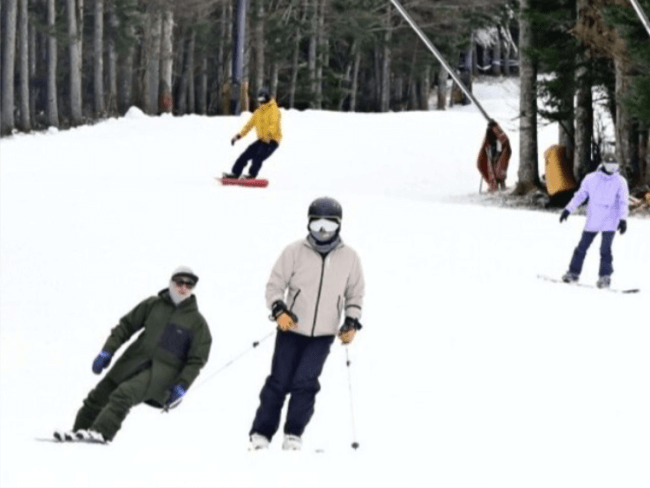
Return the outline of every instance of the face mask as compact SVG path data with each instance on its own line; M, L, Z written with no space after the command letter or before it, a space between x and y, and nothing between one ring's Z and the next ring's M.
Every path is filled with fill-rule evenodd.
M320 219L312 221L309 225L310 232L315 239L319 242L326 242L332 239L336 234L336 232L339 228L339 223L337 222L326 219Z
M606 172L612 174L618 171L619 167L619 163L617 162L604 162L603 165Z

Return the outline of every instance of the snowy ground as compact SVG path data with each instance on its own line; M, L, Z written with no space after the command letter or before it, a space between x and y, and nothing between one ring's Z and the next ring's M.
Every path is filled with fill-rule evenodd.
M642 287L640 295L625 295L544 282L536 274L558 275L564 272L585 220L576 215L560 226L557 214L451 203L478 190L480 178L474 164L486 124L474 106L447 111L376 115L284 111L284 144L262 170L271 182L267 189L221 188L212 177L226 170L252 136L232 148L228 142L247 117L146 117L139 114L65 132L16 136L0 141L0 487L53 487L305 487L650 487L650 421L648 297L650 290L650 220L630 219L628 234L616 237L613 287ZM306 235L306 210L311 199L326 194L338 198L344 206L343 239L360 253L368 285L361 334L349 348L358 451L354 451L345 349L336 344L326 365L314 418L304 436L304 452L282 453L277 439L269 452L247 453L247 434L258 402L257 396L270 367L272 340L267 340L217 375L212 374L272 330L263 297L271 266L285 245ZM134 408L112 445L59 445L33 440L50 436L55 427L69 428L84 397L98 380L89 368L113 325L139 301L165 287L171 271L179 264L191 265L202 278L195 292L215 338L211 359L180 408L166 416L144 405ZM476 84L476 95L509 135L514 151L508 184L514 185L518 163L517 84L511 80L499 85ZM585 260L584 282L597 280L597 245ZM556 127L540 131L540 156L556 140Z

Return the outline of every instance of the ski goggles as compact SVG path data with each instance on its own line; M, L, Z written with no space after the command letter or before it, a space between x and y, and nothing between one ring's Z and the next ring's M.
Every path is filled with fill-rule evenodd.
M185 286L190 289L193 289L196 284L193 280L184 279L180 279L178 278L173 280L174 283L180 288L180 287Z
M309 225L309 229L314 232L318 232L322 230L328 232L332 232L336 231L339 227L339 223L334 221L322 218L322 219L315 220L311 221Z

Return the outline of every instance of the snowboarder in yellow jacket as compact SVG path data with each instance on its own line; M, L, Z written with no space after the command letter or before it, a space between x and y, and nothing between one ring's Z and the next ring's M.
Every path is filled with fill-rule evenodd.
M258 139L248 147L234 163L231 173L224 173L223 178L240 178L249 160L253 160L249 172L244 178L249 179L255 179L260 171L263 162L270 157L279 146L282 138L281 123L281 114L275 99L271 98L267 89L263 88L259 91L257 99L260 105L255 111L244 128L231 139L232 146L238 140L245 136L255 127Z

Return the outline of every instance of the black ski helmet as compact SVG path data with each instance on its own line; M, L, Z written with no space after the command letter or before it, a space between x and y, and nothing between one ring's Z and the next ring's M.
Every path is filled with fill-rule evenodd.
M269 90L265 87L263 87L259 89L257 96L257 100L261 102L262 103L266 103L270 101L270 95Z
M321 218L334 219L341 224L342 218L342 208L339 202L332 198L328 197L319 197L310 204L308 211L308 216L309 220Z

